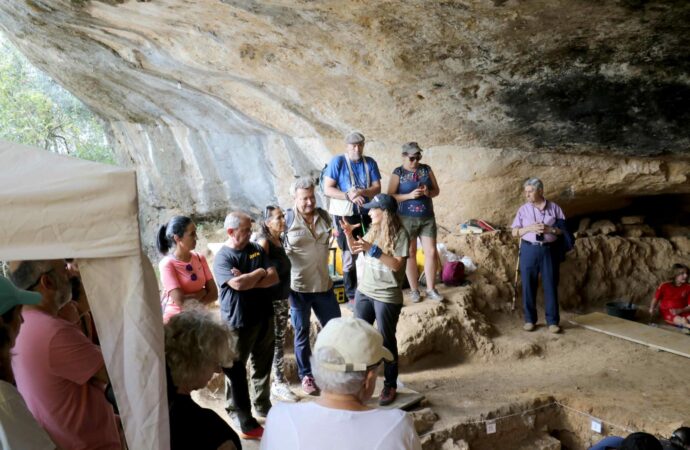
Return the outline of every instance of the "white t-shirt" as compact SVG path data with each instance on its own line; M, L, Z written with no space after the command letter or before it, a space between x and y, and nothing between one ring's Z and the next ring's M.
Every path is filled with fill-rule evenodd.
M56 447L50 439L47 434L38 424L28 409L23 399L15 387L6 381L0 380L0 449L5 450L34 450L55 449Z
M411 418L403 411L396 409L387 410L377 409L366 411L349 411L327 408L312 402L305 402L296 404L278 403L270 409L261 443L261 450L279 449L284 450L360 450L364 449L379 450L421 450L421 443L415 431Z

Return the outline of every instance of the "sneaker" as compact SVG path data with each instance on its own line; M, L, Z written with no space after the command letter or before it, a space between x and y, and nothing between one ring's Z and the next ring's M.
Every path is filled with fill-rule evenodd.
M530 332L534 330L535 329L535 325L532 323L531 323L527 322L529 323L524 323L523 328L523 330Z
M320 390L316 384L312 375L305 375L302 380L302 389L305 394L313 396L320 396Z
M395 400L396 396L396 388L384 385L381 393L379 397L379 406L385 406L390 405Z
M421 294L419 290L411 290L410 292L410 296L411 300L413 303L417 303L421 302Z
M440 302L444 300L444 298L441 294L440 295L436 289L426 290L426 296L428 299Z
M682 332L687 335L690 335L690 328L683 328Z
M284 382L272 382L270 392L272 397L279 401L288 402L295 402L299 401L299 397L294 393L290 389L288 384Z
M257 427L251 430L244 432L246 431L241 431L239 434L240 438L247 440L260 440L262 437L264 432L264 428L260 425L257 426Z
M557 334L561 332L561 328L559 325L555 325L555 324L553 325L549 325L548 328L549 332L554 333L552 334Z

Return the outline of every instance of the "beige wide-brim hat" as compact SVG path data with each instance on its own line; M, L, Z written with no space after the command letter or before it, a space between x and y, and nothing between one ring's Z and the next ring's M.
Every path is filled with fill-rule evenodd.
M331 348L337 351L344 359L344 364L321 363L321 367L331 371L347 372L366 371L368 367L375 365L382 360L393 361L393 354L383 346L383 337L378 331L364 320L350 317L332 318L318 335L314 348L314 352L321 348Z

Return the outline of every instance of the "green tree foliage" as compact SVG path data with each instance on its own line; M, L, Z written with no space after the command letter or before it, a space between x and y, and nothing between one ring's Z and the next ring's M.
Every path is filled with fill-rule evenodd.
M80 158L112 164L116 163L112 151L107 142L102 122L81 102L51 79L35 68L19 53L5 37L0 34L0 139L41 147L56 153L66 154Z

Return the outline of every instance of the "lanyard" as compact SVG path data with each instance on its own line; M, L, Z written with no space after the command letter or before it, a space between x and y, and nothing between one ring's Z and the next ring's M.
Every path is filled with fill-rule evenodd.
M356 176L353 169L352 169L350 160L347 154L344 154L350 176L351 188L357 188L356 180ZM364 165L366 184L363 188L365 189L369 187L370 183L369 172L368 163L367 165L366 157L362 154L362 160Z

